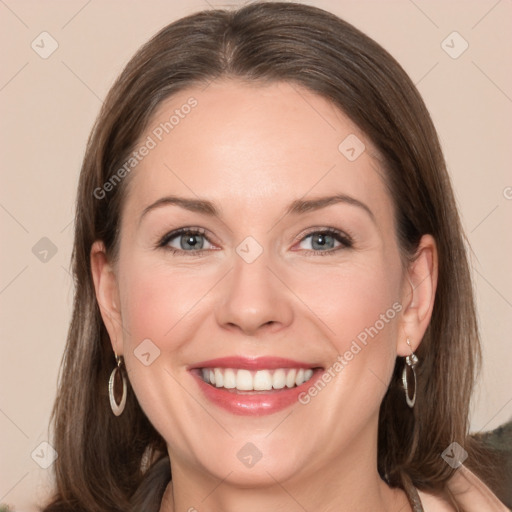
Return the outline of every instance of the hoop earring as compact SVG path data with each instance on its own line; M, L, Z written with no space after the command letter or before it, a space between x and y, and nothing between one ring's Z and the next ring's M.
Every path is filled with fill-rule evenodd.
M109 400L112 411L115 416L120 416L124 410L126 404L127 394L127 387L126 378L121 370L122 356L116 356L115 354L117 366L113 370L110 375L108 386ZM118 371L121 375L123 386L123 390L121 400L118 405L115 398L114 390L114 386L115 378Z
M407 405L411 408L413 408L415 404L416 398L417 381L416 377L415 368L419 361L417 356L414 353L411 346L409 338L407 338L407 343L411 350L411 355L405 357L405 363L402 374L402 379ZM414 390L412 398L409 395L409 387L410 387L407 374L407 370L409 367L412 371L413 378L414 384Z

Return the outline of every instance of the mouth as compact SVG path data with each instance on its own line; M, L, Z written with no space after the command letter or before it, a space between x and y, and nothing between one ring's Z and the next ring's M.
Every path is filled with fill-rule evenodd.
M292 368L265 369L254 371L243 369L215 367L216 368L200 368L200 375L204 382L212 386L236 392L268 391L275 390L289 389L297 387L310 380L314 373L314 368Z
M273 413L295 404L298 400L298 395L312 385L323 374L323 367L316 365L280 358L263 357L254 359L235 357L229 357L202 362L189 369L203 394L213 405L223 408L233 414L244 415L264 415Z

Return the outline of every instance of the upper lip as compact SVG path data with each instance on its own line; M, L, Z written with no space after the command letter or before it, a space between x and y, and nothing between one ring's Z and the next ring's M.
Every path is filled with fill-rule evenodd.
M316 368L320 365L298 361L286 358L268 356L251 358L236 356L229 356L227 357L217 358L199 362L190 366L189 369L208 368L233 368L251 370L273 369L284 368Z

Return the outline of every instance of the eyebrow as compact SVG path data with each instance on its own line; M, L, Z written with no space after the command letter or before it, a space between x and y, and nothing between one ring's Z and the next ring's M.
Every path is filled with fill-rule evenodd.
M360 201L350 196L343 194L336 194L336 195L321 197L308 200L298 199L293 201L285 211L285 215L292 214L296 215L321 209L339 203L343 203L358 207L362 209L369 215L373 222L375 222L375 215L367 205ZM140 217L139 224L145 215L151 211L162 206L175 205L190 211L213 217L220 217L220 210L216 207L214 203L208 200L187 198L175 196L170 196L162 197L144 209Z
M287 214L299 214L320 209L334 204L343 203L358 207L364 210L375 223L375 216L369 207L364 203L350 196L343 194L337 194L335 195L322 197L309 200L304 200L300 199L293 201L286 211Z

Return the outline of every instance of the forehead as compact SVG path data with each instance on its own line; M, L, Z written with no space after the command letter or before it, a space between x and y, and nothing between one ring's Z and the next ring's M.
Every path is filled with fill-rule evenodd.
M373 203L388 201L377 151L358 127L328 100L294 84L276 83L262 85L224 79L205 86L186 89L162 102L154 114L137 147L148 146L130 177L127 200L138 209L167 193L197 196L215 201L223 208L233 206L234 210L272 208L296 198L338 192L351 195L363 201Z

